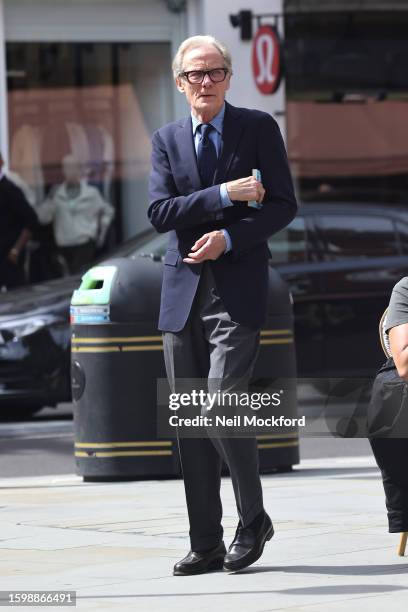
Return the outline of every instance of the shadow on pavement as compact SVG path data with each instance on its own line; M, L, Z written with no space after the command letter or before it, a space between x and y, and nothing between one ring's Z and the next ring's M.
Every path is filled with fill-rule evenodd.
M234 575L239 575L266 572L280 572L287 573L337 575L350 575L369 576L389 574L407 574L408 570L408 564L373 565L348 565L344 566L338 565L333 566L321 565L306 565L284 566L253 566L235 573Z
M134 593L111 595L106 594L82 596L77 596L77 600L96 599L120 599L127 598L132 599L153 598L176 597L192 597L236 595L284 594L295 595L351 595L371 593L378 593L393 592L407 589L407 587L390 585L368 585L364 584L358 585L343 585L315 587L307 587L288 589L282 589L266 590L262 589L250 590L217 591L193 592L148 593L142 594L138 593ZM178 581L182 578L178 576ZM189 577L183 577L188 580Z

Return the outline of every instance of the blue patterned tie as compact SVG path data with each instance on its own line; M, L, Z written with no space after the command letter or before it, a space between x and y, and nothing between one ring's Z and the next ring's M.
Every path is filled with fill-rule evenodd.
M214 177L217 166L217 154L215 146L209 136L212 130L216 128L209 124L202 124L199 126L201 137L197 150L197 162L203 188L204 187L210 187L213 183Z

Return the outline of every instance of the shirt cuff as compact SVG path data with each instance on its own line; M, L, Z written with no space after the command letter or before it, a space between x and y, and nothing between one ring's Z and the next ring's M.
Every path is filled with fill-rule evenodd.
M221 230L224 236L226 243L226 248L224 252L225 253L229 252L232 248L232 242L229 234L227 230L225 229L223 229Z
M230 198L227 190L226 183L222 183L220 186L220 192L221 202L223 207L233 206L233 203Z

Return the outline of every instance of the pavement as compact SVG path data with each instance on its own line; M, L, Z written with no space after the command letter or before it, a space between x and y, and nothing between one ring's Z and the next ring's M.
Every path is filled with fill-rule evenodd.
M172 577L172 565L185 555L189 547L182 480L163 480L110 483L84 483L80 477L73 475L0 479L0 590L76 590L77 608L85 610L190 611L256 611L297 610L305 612L382 611L388 608L394 612L408 609L408 558L397 556L398 534L388 534L383 492L378 470L371 456L303 460L291 473L262 476L265 504L274 522L275 535L256 564L238 573L217 572L193 577ZM229 479L224 478L222 485L224 512L225 541L228 546L233 537L237 521L232 488Z

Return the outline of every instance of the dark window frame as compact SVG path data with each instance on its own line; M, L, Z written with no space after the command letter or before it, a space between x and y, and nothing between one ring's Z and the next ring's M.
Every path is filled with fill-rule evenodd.
M348 214L345 212L328 212L318 217L314 215L315 230L318 241L322 245L321 257L322 261L326 262L345 261L352 259L370 260L383 255L362 256L356 253L336 258L334 253L329 252L329 243L327 239L327 230L318 224L325 218L342 217L355 218L359 218L363 217L363 213L359 211L357 214ZM399 238L395 220L394 218L379 214L370 214L365 217L380 219L388 223L391 223L393 232L395 251L393 254L385 254L384 257L389 257L402 255L401 243Z

